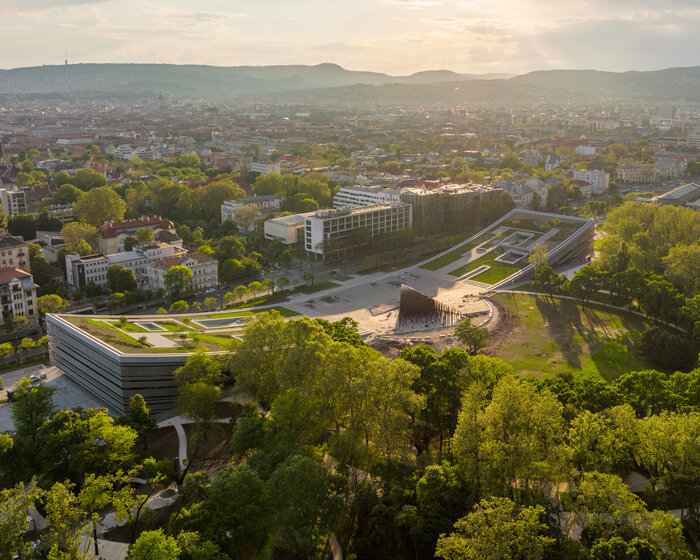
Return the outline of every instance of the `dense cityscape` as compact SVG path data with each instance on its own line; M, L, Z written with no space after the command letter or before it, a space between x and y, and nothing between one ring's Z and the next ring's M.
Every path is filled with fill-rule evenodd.
M0 558L210 560L299 558L691 560L700 549L700 101L613 98L588 102L458 103L306 102L282 95L195 97L166 91L27 93L3 86L0 95L0 304Z

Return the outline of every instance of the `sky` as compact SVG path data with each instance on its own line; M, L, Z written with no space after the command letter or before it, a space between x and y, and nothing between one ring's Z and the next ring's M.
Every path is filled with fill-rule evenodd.
M624 71L700 65L700 0L252 0L0 0L0 16L5 47L0 56L0 69L63 63L65 48L70 62L152 62L230 66L249 65L336 63L351 70L368 70L400 75L431 69L445 69L466 73L515 73L558 68Z

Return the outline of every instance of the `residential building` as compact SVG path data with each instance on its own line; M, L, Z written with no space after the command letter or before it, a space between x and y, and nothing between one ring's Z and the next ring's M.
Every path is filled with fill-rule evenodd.
M93 283L98 286L105 287L108 285L107 274L110 264L109 260L105 255L101 254L88 255L82 257L77 253L71 252L66 254L65 258L66 262L66 281L68 285L74 288L85 288L88 284Z
M658 170L654 164L637 164L635 165L621 165L616 168L616 177L619 182L640 183L655 182L659 180L659 175Z
M280 163L266 163L254 162L250 164L250 171L260 173L261 175L265 175L271 173L281 173L281 167Z
M230 220L234 222L237 226L247 230L253 230L255 225L255 219L250 219L251 216L255 216L280 212L284 197L276 195L261 196L234 200L224 201L221 207L221 217L222 223Z
M666 179L673 179L678 178L687 170L687 158L675 156L677 157L657 157L655 164L659 176Z
M0 266L5 267L5 266L16 267L26 272L30 272L30 266L28 252L28 243L21 239L4 232L0 232Z
M549 191L546 184L538 178L532 178L524 182L517 182L513 183L503 180L496 181L493 186L501 189L511 197L518 208L525 209L533 209L538 210L542 208L546 205Z
M198 253L188 253L184 255L177 255L170 257L166 257L153 261L147 270L148 284L152 290L157 290L161 288L166 289L165 274L174 266L185 266L191 270L193 275L185 290L186 292L197 291L203 289L217 286L219 282L218 277L218 262L212 257Z
M2 311L0 319L1 325L12 321L14 317L22 316L27 318L32 323L36 323L38 318L38 306L36 292L37 286L34 282L31 274L23 270L10 266L1 266L0 271L0 304Z
M72 204L59 204L55 205L50 205L46 207L49 211L52 218L58 219L63 225L65 225L74 221L73 216L73 209Z
M306 217L314 214L314 212L294 214L287 216L281 216L264 221L264 232L265 238L269 240L278 239L287 245L295 245L298 243L304 243L305 220Z
M27 199L24 191L16 188L0 188L0 203L2 206L3 213L8 216L14 216L27 213Z
M348 187L343 187L337 192L333 198L333 206L336 208L348 207L353 208L368 206L400 201L400 191L396 189L385 188L378 186L365 186L355 185Z
M540 166L545 162L544 157L540 151L534 148L528 148L523 155L523 160L525 164L531 167L535 168Z
M402 231L412 228L412 205L401 202L395 202L352 209L348 208L338 209L319 210L305 217L305 248L307 252L323 259L331 259L338 258L350 253L358 246L366 244L378 235Z
M107 255L107 259L109 267L119 264L133 271L137 281L138 288L144 289L148 288L147 284L148 280L147 275L147 270L151 261L142 251L135 250L111 254Z
M574 171L573 175L573 179L579 181L584 181L590 184L592 188L592 195L601 195L607 193L609 188L609 181L610 177L607 172L599 170L580 170L578 171Z
M555 155L549 155L546 160L544 166L546 172L552 172L560 166L560 159Z
M118 222L106 222L98 228L98 247L100 252L107 255L124 251L124 244L127 238L135 236L136 232L141 229L148 228L152 229L156 240L170 243L181 246L181 242L177 236L175 228L172 222L159 216L153 216L129 220L125 220Z

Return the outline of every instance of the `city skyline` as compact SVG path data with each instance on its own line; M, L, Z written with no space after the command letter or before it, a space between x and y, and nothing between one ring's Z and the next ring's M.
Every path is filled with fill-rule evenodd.
M203 0L195 6L180 0L163 3L105 0L9 0L0 7L7 43L22 46L5 51L2 68L62 64L66 48L69 63L110 62L146 62L216 65L220 66L336 63L348 69L407 74L430 69L446 69L464 73L525 73L532 70L588 68L613 71L646 70L699 64L700 40L695 32L700 24L700 8L694 0L618 1L589 0L563 6L550 0L453 0L359 0L351 5L336 1L303 0L295 3L268 0L255 4L217 0Z

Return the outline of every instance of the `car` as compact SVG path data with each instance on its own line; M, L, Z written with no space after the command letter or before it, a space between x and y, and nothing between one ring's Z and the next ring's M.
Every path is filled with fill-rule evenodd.
M205 293L213 293L217 290L214 288L210 288L205 291Z

